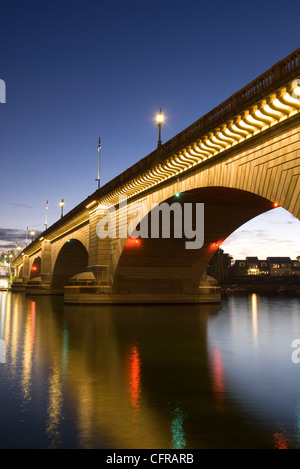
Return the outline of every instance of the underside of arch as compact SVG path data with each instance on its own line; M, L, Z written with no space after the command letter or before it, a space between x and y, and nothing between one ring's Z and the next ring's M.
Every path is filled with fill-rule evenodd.
M70 278L75 275L81 272L85 271L88 264L88 253L86 249L83 244L79 241L75 239L71 239L64 244L59 253L53 270L51 285L52 289L60 289L62 290L64 286L66 286Z
M32 266L30 272L30 280L31 280L40 276L41 270L41 259L38 255L34 260L32 264Z
M150 301L161 296L168 297L172 300L179 297L188 301L197 301L199 294L199 286L206 280L206 269L209 262L218 247L232 232L251 219L273 208L272 202L255 194L237 189L221 187L206 187L192 190L181 194L178 198L174 197L165 202L171 203L180 203L184 214L184 204L191 204L195 208L197 203L204 203L204 243L200 249L186 249L186 243L187 239L171 237L154 239L150 237L140 239L136 242L130 240L126 243L119 260L115 273L112 289L113 295L136 295L141 298L145 297ZM193 226L196 226L195 211L193 209ZM174 227L172 221L171 226L171 235Z

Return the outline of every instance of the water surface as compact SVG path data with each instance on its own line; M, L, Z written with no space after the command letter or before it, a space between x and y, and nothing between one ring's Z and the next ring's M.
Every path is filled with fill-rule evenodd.
M300 448L300 365L292 361L292 341L300 338L300 298L251 295L225 297L221 305L133 306L64 305L62 296L26 296L21 293L0 292L0 338L5 345L5 356L0 364L0 448L40 448L171 449L232 448Z

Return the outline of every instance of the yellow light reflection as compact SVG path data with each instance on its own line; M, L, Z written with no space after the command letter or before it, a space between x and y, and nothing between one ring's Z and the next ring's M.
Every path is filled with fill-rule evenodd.
M47 435L50 441L48 448L56 448L60 441L60 435L59 426L61 421L62 399L61 378L61 374L57 363L53 368L53 372L50 377L49 388L49 402L47 411L48 415L47 425L46 430Z
M24 343L23 355L22 378L22 390L23 388L24 399L30 400L31 378L32 362L32 358L34 335L35 313L35 302L31 301L30 306L30 314L27 313L25 330Z
M7 310L7 314L6 335L5 342L9 345L10 351L10 355L11 369L15 371L17 367L18 347L20 340L20 336L23 331L20 327L20 323L21 319L20 314L20 309L18 305L19 299L18 295L15 299L14 305L11 304L11 300L12 294L8 295ZM13 314L11 313L13 309Z
M251 297L252 311L252 322L253 334L255 345L257 344L258 327L257 308L257 296L254 292Z

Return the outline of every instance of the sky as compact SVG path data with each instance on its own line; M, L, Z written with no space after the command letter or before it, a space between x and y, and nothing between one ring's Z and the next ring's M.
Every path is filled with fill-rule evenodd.
M101 186L156 149L158 137L155 115L161 107L166 118L162 128L162 142L167 141L289 54L299 47L299 29L300 3L293 1L260 1L144 0L50 0L0 0L0 78L6 83L6 103L0 103L0 251L14 248L18 242L24 248L26 227L38 233L44 229L48 199L48 227L60 217L60 200L64 199L66 213L95 191L98 166L97 140L101 135ZM253 254L263 258L276 255L295 257L300 254L300 222L282 208L278 208L244 225L227 239L222 247L237 259Z

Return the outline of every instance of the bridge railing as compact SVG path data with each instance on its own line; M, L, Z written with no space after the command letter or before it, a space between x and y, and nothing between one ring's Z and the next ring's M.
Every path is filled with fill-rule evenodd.
M220 122L238 113L252 102L259 100L295 78L300 74L300 48L299 48L283 60L275 65L211 111L209 112L163 145L163 153L167 154L175 150L185 142L193 138L200 133L207 131L209 127L218 126Z

